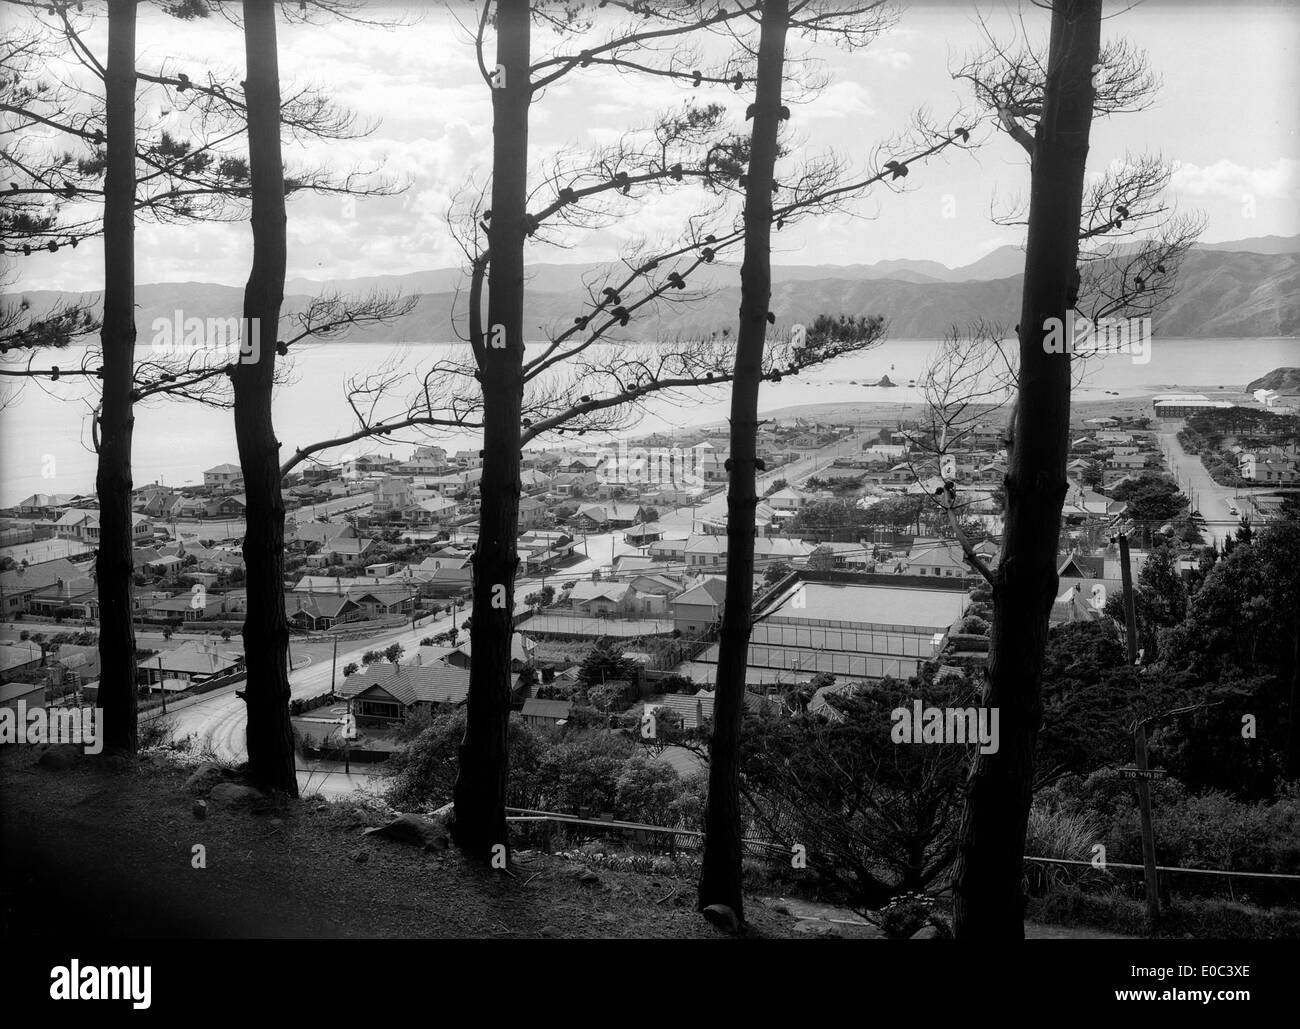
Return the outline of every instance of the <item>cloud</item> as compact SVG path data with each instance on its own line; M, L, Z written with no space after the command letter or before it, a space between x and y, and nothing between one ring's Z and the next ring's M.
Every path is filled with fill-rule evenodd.
M1262 198L1289 199L1300 195L1300 160L1279 158L1269 164L1258 167L1247 167L1224 158L1210 165L1200 166L1192 163L1174 162L1173 186L1179 193L1193 197L1219 196L1237 200L1246 195Z
M867 57L874 62L895 71L905 70L913 64L913 57L909 52L886 46L878 47L872 46L866 51Z

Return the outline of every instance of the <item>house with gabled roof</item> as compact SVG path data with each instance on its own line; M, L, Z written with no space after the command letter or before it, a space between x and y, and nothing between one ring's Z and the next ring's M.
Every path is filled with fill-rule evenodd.
M20 567L0 572L0 617L8 617L31 610L44 611L69 606L82 606L93 612L98 606L95 583L88 568L82 568L64 558L25 567Z
M224 489L233 488L242 483L242 469L240 465L232 463L223 463L204 471L204 486L210 488Z
M726 586L725 579L720 577L708 577L696 585L686 590L670 601L675 628L684 634L698 634L704 632L721 618L725 600Z
M467 702L470 679L470 670L441 662L418 665L397 665L383 661L374 663L345 679L336 692L348 700L358 725L385 726L397 724L418 710L430 714L437 710L457 707Z
M552 726L562 724L571 716L573 702L568 700L530 698L525 700L520 713L524 722L535 726Z
M590 615L612 615L629 614L637 612L639 595L636 589L628 583L608 581L578 581L567 592L567 598L575 611Z
M332 565L340 565L346 568L363 567L369 560L374 550L374 540L367 538L335 537L321 544L320 550L308 558L308 564L314 567L322 567Z
M290 624L302 629L319 631L328 629L337 624L354 621L364 616L364 611L358 603L345 595L326 593L322 594L290 592L286 594L286 613Z
M43 518L53 518L57 511L70 505L79 498L74 494L52 494L38 493L25 498L18 503L13 510L18 516L26 518L38 517Z
M346 522L332 522L298 521L290 532L285 532L288 538L287 547L289 552L297 554L316 550L322 545L335 539L346 538L355 538L355 530L352 525Z

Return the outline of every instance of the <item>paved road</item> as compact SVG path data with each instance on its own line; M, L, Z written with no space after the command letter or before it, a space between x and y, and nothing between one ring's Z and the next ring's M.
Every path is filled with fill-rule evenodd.
M1174 431L1158 433L1158 438L1165 455L1166 465L1177 480L1184 494L1191 498L1193 510L1198 510L1206 522L1206 536L1222 548L1225 538L1234 534L1240 523L1240 517L1231 513L1230 503L1234 503L1233 498L1258 493L1276 492L1276 487L1237 489L1215 483L1198 456L1185 452Z
M246 758L246 710L244 702L234 694L243 685L233 685L171 706L167 716L174 726L176 738L193 736L198 750L210 748L220 759L238 761ZM335 680L335 665L329 656L297 666L290 674L291 696L296 699L315 696L328 692L332 680L341 682L343 668L350 662L359 662L366 651L385 648L395 642L400 643L407 653L413 653L423 637L436 634L451 627L453 617L445 615L435 619L422 619L415 629L405 625L362 640L340 642L337 660L337 676ZM339 788L342 793L373 780L371 775L345 777L340 773L328 775L323 791ZM311 776L313 792L322 784L322 774L317 772ZM300 771L300 789L308 777L306 771ZM464 613L457 611L457 624L463 624ZM161 711L150 712L152 717L161 716Z

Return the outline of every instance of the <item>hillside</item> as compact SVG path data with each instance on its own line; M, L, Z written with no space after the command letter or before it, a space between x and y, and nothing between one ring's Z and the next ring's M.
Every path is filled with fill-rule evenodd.
M1275 369L1245 386L1248 394L1260 389L1270 389L1286 394L1300 393L1300 368L1294 367L1284 367Z
M111 938L639 938L719 940L728 938L695 911L697 867L661 858L657 869L634 871L602 845L554 855L520 849L509 874L488 871L446 847L425 849L364 834L365 827L385 824L393 813L364 797L330 803L320 797L218 801L212 779L193 786L192 768L164 752L150 751L133 760L69 758L48 767L38 759L49 747L3 747L0 775L7 816L0 825L0 855L11 889L0 891L0 920L9 935L26 939L66 939L70 927L90 918L91 934ZM880 939L884 934L847 910L799 899L749 894L741 937L755 939ZM1028 938L1116 938L1115 932L1027 924ZM201 819L194 813L200 794L207 794Z
M890 321L890 335L897 339L935 339L981 319L1011 327L1018 317L1021 275L991 276L1024 260L1019 249L1004 246L972 265L950 270L934 262L904 261L842 266L785 266L774 268L773 309L784 324L810 320L820 313L882 314ZM1238 338L1300 335L1300 255L1197 248L1184 261L1178 294L1154 316L1155 335L1178 338ZM394 324L359 327L346 338L358 342L448 342L456 339L455 327L464 324L465 298L463 274L452 268L393 276L376 276L319 283L296 279L287 285L284 313L290 317L303 310L318 290L329 288L355 292L378 289L418 296L415 310ZM689 279L691 290L713 291L695 303L660 304L657 311L646 308L629 329L611 339L653 339L706 333L733 326L739 303L736 267L718 264L701 269ZM542 337L541 328L570 325L604 266L542 264L531 267L524 322L535 339ZM143 284L137 288L139 340L148 345L156 318L170 322L180 310L186 318L236 317L242 304L242 288L205 283ZM23 294L39 311L60 300L98 295L34 291Z

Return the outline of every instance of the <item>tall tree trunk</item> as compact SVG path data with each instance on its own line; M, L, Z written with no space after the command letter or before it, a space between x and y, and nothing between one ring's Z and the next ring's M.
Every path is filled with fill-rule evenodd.
M488 232L489 254L487 339L473 341L479 350L484 409L484 461L480 483L479 535L473 562L474 575L471 638L473 653L465 735L459 749L459 769L454 791L454 840L465 852L488 859L497 845L508 848L505 817L511 647L520 490L520 451L523 384L524 218L526 213L530 41L530 15L527 0L501 0L497 5L497 64L505 76L492 91L494 144L491 218Z
M247 709L247 742L250 780L259 787L297 796L293 735L289 714L288 627L284 604L284 506L281 488L279 446L271 417L277 334L286 272L286 229L275 8L271 0L245 0L246 93L252 202L253 263L244 298L243 348L252 352L241 357L233 372L235 428L246 498L246 528L243 550L246 569L247 604L243 633L248 676L243 695Z
M755 511L757 502L755 458L759 392L771 294L770 247L774 169L777 156L785 43L789 17L788 0L768 0L763 4L753 123L744 212L745 237L741 279L741 300L730 414L726 588L720 638L705 820L705 845L698 895L699 908L725 904L743 923L742 834L739 788L739 753L753 594Z
M99 704L104 712L104 751L134 753L137 743L135 636L132 615L133 569L132 505L133 372L136 335L134 312L135 92L136 3L130 0L109 5L106 105L107 161L105 180L104 237L105 280L102 325L103 374L96 487L100 509L101 536L96 559L100 625L99 650L101 669Z
M1059 584L1056 569L1061 511L1065 495L1071 380L1069 355L1043 351L1048 319L1064 320L1078 297L1076 266L1085 169L1093 107L1092 74L1099 55L1101 0L1057 0L1053 7L1044 103L1034 142L1026 263L1019 328L1020 368L1007 474L1004 547L993 585L993 618L985 704L1000 709L1000 745L995 753L977 755L963 814L955 878L956 935L967 938L1023 938L1022 857L1032 790L1035 745L1041 719L1041 677L1050 610Z

